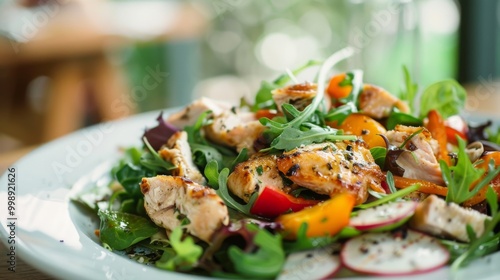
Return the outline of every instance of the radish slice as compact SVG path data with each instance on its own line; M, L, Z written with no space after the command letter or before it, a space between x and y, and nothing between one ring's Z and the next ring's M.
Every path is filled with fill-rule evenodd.
M341 267L340 257L332 254L339 251L339 246L332 246L305 251L293 253L289 255L280 274L277 278L278 280L291 279L324 279L332 277Z
M428 272L439 268L445 265L449 259L449 252L441 245L437 239L415 231L407 230L401 230L393 233L388 232L384 233L368 233L351 239L344 244L341 253L341 259L343 264L350 269L354 271L366 274L387 276L406 275Z
M358 211L357 216L350 218L350 226L362 231L375 231L390 230L398 227L409 219L414 213L418 203L413 201L401 201L386 204Z

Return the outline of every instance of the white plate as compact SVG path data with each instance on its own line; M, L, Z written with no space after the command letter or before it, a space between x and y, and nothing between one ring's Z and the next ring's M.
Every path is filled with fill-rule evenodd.
M94 234L97 220L91 218L70 202L71 195L88 187L108 172L111 166L119 156L118 148L141 144L139 139L144 129L155 125L158 112L151 112L120 121L98 125L74 133L40 147L13 165L15 169L16 183L15 216L10 216L7 210L7 202L8 172L4 173L0 180L0 238L9 248L13 244L6 244L11 231L7 227L8 222L15 222L15 254L31 265L46 273L62 279L195 279L199 277L165 271L130 260L125 256L118 255L103 248ZM474 263L460 272L461 279L497 279L500 274L500 253L496 253ZM413 279L449 279L448 269L444 268L429 274L404 278ZM8 220L8 218L17 218L17 220Z

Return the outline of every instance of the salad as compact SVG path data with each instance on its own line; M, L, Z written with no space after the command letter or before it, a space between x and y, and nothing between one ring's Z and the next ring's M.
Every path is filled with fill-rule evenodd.
M500 151L497 144L498 135L489 122L474 127L459 116L467 99L465 90L454 80L439 81L420 92L404 67L404 88L397 96L365 81L361 70L330 74L336 64L354 53L353 49L345 48L329 57L321 66L315 82L297 82L294 76L304 69L320 63L311 62L270 82L263 82L252 105L244 101L238 106L204 98L195 101L178 112L167 117L160 114L157 126L146 130L142 137L143 147L124 148L122 158L111 171L112 180L108 186L93 190L74 199L91 209L100 218L100 226L95 232L104 247L161 269L197 275L236 278L273 278L304 277L308 279L333 277L339 270L371 275L408 275L428 272L450 264L452 274L473 260L497 251L500 243L498 202L500 195Z

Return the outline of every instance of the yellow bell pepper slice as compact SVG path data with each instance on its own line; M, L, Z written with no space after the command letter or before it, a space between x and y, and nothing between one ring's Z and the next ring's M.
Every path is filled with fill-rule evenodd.
M307 237L313 237L332 236L336 234L349 224L350 215L355 204L355 197L352 195L347 193L343 193L309 208L306 208L300 211L279 216L275 221L282 224L284 232L284 237L287 239L295 239L300 228L303 223L308 223L306 234Z

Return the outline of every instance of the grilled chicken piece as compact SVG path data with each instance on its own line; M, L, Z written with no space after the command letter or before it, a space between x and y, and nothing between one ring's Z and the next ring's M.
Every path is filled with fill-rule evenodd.
M309 105L316 94L317 90L317 85L309 83L298 84L292 85L272 91L272 95L273 99L276 104L279 111L282 111L282 104L288 103L300 110L302 110Z
M410 111L408 105L382 88L372 85L366 84L363 89L360 95L359 100L359 106L361 111L365 114L371 117L376 119L380 119L384 117L388 117L393 107L397 108L402 112L407 113Z
M159 175L155 177L142 179L141 190L144 195L144 204L147 214L155 224L170 231L179 226L184 218L188 219L189 223L186 227L187 232L209 243L214 232L223 225L227 225L229 221L228 209L222 200L213 189L200 185L183 177Z
M288 103L292 105L299 110L303 110L311 103L317 92L317 85L312 83L306 83L292 85L282 88L274 90L272 94L273 99L276 104L279 111L282 111L282 104ZM329 108L331 106L329 97L324 99L325 104L325 108Z
M422 129L422 132L412 137L406 144L405 148L409 152L403 152L396 161L399 166L405 170L402 176L404 177L429 181L441 185L444 183L442 176L441 171L437 157L439 150L439 146L436 140L432 138L431 134L427 129L420 127L412 127L401 125L397 125L394 130L388 131L385 135L391 144L399 147L407 139L414 133Z
M227 185L229 189L232 193L246 202L248 202L252 194L257 191L260 193L267 187L280 190L288 193L292 190L293 186L285 186L282 177L280 176L276 161L277 159L276 155L268 155L256 154L248 160L238 164L228 178Z
M195 124L200 115L206 111L212 111L212 114L216 116L221 114L225 111L230 110L232 106L231 104L220 101L203 97L196 100L182 110L169 116L166 121L179 129L182 129L186 126Z
M384 175L376 164L365 143L361 141L346 141L342 142L314 144L297 148L285 153L277 158L278 169L282 172L291 180L298 185L308 188L317 193L331 196L336 194L345 193L353 194L356 198L356 204L362 204L367 198L368 194L367 189L371 188L378 192L384 193L381 183L384 178Z
M463 208L454 203L447 203L433 194L418 205L414 215L410 221L410 227L414 228L414 229L434 235L453 238L467 243L469 240L466 229L466 225L469 224L478 236L484 232L484 221L490 217L474 210Z
M247 148L249 153L251 154L255 152L253 146L255 141L261 134L265 128L255 117L255 114L248 112L238 112L234 110L228 110L217 116L214 116L212 124L204 127L207 138L216 143L234 148L239 152L244 148Z
M205 184L206 180L197 167L193 162L192 156L191 149L187 140L188 138L186 131L179 131L171 136L166 145L163 146L158 152L161 157L165 160L170 162L178 168L172 171L172 175L184 177L189 179L197 183L201 184Z

